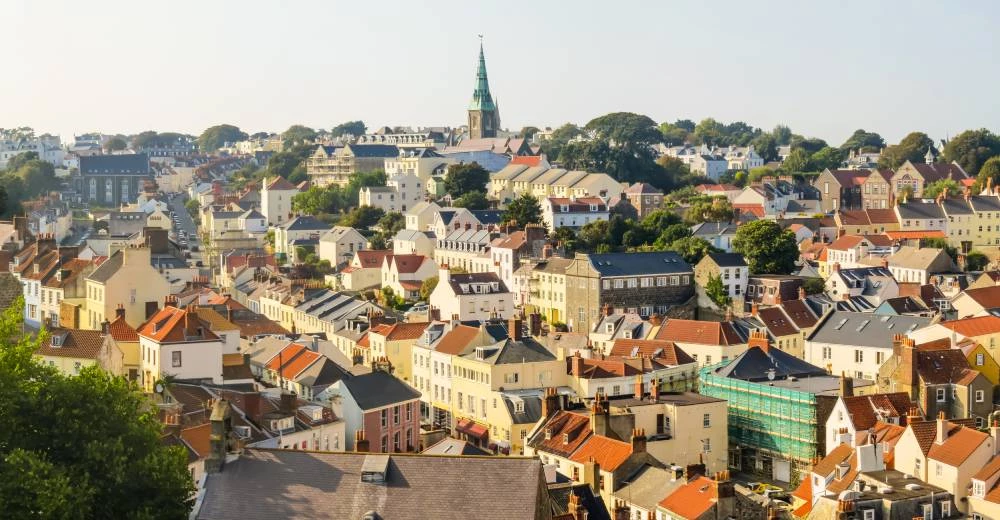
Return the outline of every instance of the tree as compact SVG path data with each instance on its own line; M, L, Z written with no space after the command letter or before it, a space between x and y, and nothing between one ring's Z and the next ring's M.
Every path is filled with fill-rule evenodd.
M233 143L244 140L248 138L247 134L241 131L239 127L227 124L221 124L210 127L203 131L197 140L199 148L202 152L213 152L226 145L226 143Z
M340 220L338 225L361 229L366 229L376 224L385 214L384 210L380 208L369 206L360 206L343 215Z
M721 145L724 133L724 126L713 118L705 118L696 125L693 132L693 137L698 144L715 145Z
M38 337L22 333L23 300L19 299L0 315L0 376L4 383L0 393L0 421L4 426L0 432L0 502L5 516L12 518L187 518L193 503L195 488L187 467L187 453L178 448L165 446L161 441L162 429L156 417L156 408L125 378L111 375L94 366L85 368L77 376L66 376L34 359L34 353L44 340L45 331Z
M717 275L710 275L705 287L706 294L715 305L721 309L728 307L731 302L731 299L725 286L722 282L721 276Z
M107 152L112 152L126 150L129 144L123 138L119 137L113 137L105 143L104 147Z
M732 220L734 216L734 210L727 197L712 197L692 203L685 215L686 219L689 223L696 224L706 222L728 222Z
M425 301L429 301L429 297L433 292L437 285L439 281L439 276L432 276L422 281L419 293L421 300Z
M822 171L826 169L834 170L840 168L845 158L845 153L839 149L831 147L825 147L810 156L809 162L811 171Z
M525 139L532 139L536 133L537 133L541 130L539 128L532 126L524 126L520 131L518 135Z
M709 242L699 237L689 236L674 241L667 249L678 253L687 262L692 266L698 263L706 254L720 252L720 250L711 245Z
M980 271L985 270L989 263L989 259L984 253L977 251L971 251L966 256L966 271Z
M756 153L766 162L778 161L778 143L775 137L769 133L761 133L751 141L751 145L753 146Z
M805 291L807 295L811 295L820 294L825 292L825 281L821 278L815 277L817 278L806 278L803 282L802 286Z
M540 224L542 221L542 209L538 199L529 193L525 193L510 202L504 212L502 217L504 222L516 222L518 226L522 227L531 223Z
M923 194L922 196L926 198L936 198L938 195L943 193L947 196L957 196L962 194L963 188L957 181L947 178L943 178L928 184L924 188Z
M23 184L23 189L22 196L29 198L33 198L39 195L58 189L60 185L60 180L56 177L54 166L49 162L37 160L31 160L21 165L13 174L22 180Z
M794 148L782 163L782 168L790 172L803 172L807 171L811 168L809 152L801 148Z
M668 250L672 244L681 239L692 236L692 231L686 224L674 224L662 230L662 231L652 244L654 249L659 250Z
M984 128L977 130L967 130L948 141L944 148L943 153L945 160L949 162L956 162L970 175L977 175L980 169L987 160L1000 154L1000 137Z
M566 255L572 255L577 249L579 242L576 233L571 228L565 227L558 227L552 234L552 240L559 246L564 248Z
M9 159L7 165L6 170L10 172L16 171L17 169L31 161L39 160L38 152L30 151L18 154Z
M199 215L200 209L200 202L196 199L189 199L185 204L185 208L188 212L192 219L197 220Z
M920 246L924 248L932 248L944 250L953 261L957 262L958 258L958 249L948 243L948 240L944 238L926 238L920 240Z
M692 176L689 166L681 159L664 155L656 159L656 163L661 169L661 179L651 184L663 189L672 191L688 184Z
M792 135L793 135L789 127L785 125L779 124L771 131L771 135L775 138L776 141L779 146L785 145L789 145L791 143Z
M330 132L332 137L340 137L346 135L357 137L365 134L367 128L363 121L359 120L355 121L351 121L342 123L334 127Z
M377 221L377 226L382 234L392 237L401 230L405 228L405 217L402 213L396 212L391 212L386 214Z
M885 147L885 141L878 133L872 132L868 132L863 129L857 129L839 148L844 151L852 150L866 152L874 152L880 150Z
M542 146L542 150L552 159L559 157L563 148L567 145L569 141L584 134L584 131L576 125L570 123L566 123L553 131L549 138L543 141Z
M878 167L883 168L895 169L903 165L908 160L915 163L924 161L924 157L928 149L934 150L933 141L924 132L911 132L897 144L886 147L879 160Z
M305 144L314 141L318 135L314 129L301 125L296 124L289 127L286 131L282 133L281 137L286 148L291 146Z
M734 251L743 255L752 274L788 274L792 272L799 254L794 235L791 231L784 230L773 220L758 220L741 225L738 229L732 244Z
M489 208L489 202L485 194L481 191L470 191L455 199L453 199L452 205L455 207L463 208L471 210L481 210Z
M988 184L994 187L1000 186L1000 156L987 159L980 169L976 178L976 182L973 188L974 192L978 193L985 189ZM987 182L992 178L992 182Z
M763 178L769 176L775 176L776 172L770 168L763 166L752 168L747 176L747 180L752 183L760 181Z
M797 136L792 138L792 149L801 149L805 151L810 155L811 155L829 146L828 145L825 140L817 138L804 138L800 136Z
M302 143L294 146L287 146L284 151L273 154L268 161L267 167L269 176L279 176L289 179L299 170L304 171L304 160L316 150L314 146Z
M672 124L665 122L660 124L659 130L663 137L662 138L665 144L672 146L682 145L689 140L690 130L682 125L683 121L678 121Z
M470 192L479 192L484 193L489 179L489 172L477 163L473 162L464 164L454 164L449 166L444 184L445 191L454 197L461 196Z
M661 140L662 136L653 120L647 116L628 112L617 112L608 114L596 118L587 123L586 128L595 134L595 138L612 142L617 146L627 148L636 148L643 145L653 145Z

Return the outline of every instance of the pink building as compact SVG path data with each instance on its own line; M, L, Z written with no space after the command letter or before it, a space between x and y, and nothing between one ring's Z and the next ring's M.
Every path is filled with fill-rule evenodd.
M420 392L406 383L392 376L389 372L377 367L373 373L348 377L334 384L333 394L340 397L337 415L343 417L346 423L347 450L353 450L357 432L361 431L369 444L369 451L377 453L408 452L420 452L420 411L419 404Z

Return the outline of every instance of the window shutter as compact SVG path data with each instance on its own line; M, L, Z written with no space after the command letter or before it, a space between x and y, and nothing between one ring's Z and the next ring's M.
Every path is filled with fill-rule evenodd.
M656 434L664 434L664 414L660 413L662 414L657 414L656 425Z

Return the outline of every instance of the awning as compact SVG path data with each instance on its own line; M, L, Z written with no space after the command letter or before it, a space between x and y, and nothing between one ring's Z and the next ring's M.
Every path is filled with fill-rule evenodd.
M468 419L460 419L456 425L456 430L480 439L486 439L488 436L488 430L486 427Z

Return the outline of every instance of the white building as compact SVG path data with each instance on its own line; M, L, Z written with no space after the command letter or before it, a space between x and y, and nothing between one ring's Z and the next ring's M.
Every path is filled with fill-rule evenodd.
M608 204L603 200L597 197L569 198L548 197L542 201L542 218L545 225L551 232L561 227L566 227L577 229L591 222L602 220L606 221L610 218Z
M152 389L153 383L167 375L183 380L206 382L217 384L222 384L222 364L223 342L211 329L209 324L199 318L196 314L176 308L176 299L170 299L166 305L137 330L140 347L140 365L144 388Z
M398 175L389 178L386 186L363 187L359 192L359 205L382 208L385 212L404 212L424 200L426 189L423 182L414 174Z
M455 159L444 157L429 148L409 149L397 144L400 148L398 157L384 159L384 170L389 177L408 174L414 175L425 184L434 176L444 175L449 165L458 163Z
M261 190L261 212L267 220L268 224L273 225L280 225L292 218L292 198L299 193L299 189L284 178L279 176L269 181L265 180L264 186Z
M408 229L402 229L393 238L393 254L416 254L433 257L436 241L432 233L424 231L419 231Z
M431 307L440 310L440 316L458 316L458 320L486 320L492 317L508 318L512 316L514 311L513 296L496 273L484 273L452 274L447 267L442 265L439 274L439 281L429 300Z
M338 266L350 262L356 252L365 249L367 241L363 235L353 228L344 226L336 226L327 232L320 236L318 249L317 253L320 259L329 261L332 266Z
M442 209L439 205L433 202L420 202L409 209L406 213L405 217L407 230L420 231L432 231L435 215Z
M931 318L904 315L900 316L880 315L842 311L835 311L830 313L818 323L813 331L805 340L805 361L819 367L825 368L832 374L845 374L850 377L874 381L882 364L893 355L893 335L898 334L906 334L931 323Z

